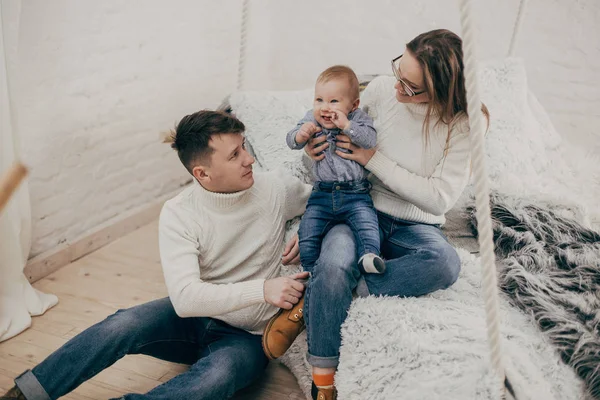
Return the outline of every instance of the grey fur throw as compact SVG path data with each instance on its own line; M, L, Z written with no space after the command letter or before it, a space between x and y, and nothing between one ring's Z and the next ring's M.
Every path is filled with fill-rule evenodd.
M529 204L522 200L494 194L491 200L493 227L500 287L513 304L532 316L541 331L545 333L559 352L563 361L573 367L575 372L584 380L590 398L600 399L600 234L584 227L575 221L559 215L558 211L545 206ZM476 219L474 209L470 208L472 228L476 232Z

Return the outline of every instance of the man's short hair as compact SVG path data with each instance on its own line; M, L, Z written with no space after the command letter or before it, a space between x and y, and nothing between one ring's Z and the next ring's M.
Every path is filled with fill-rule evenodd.
M223 134L240 134L244 132L245 128L244 124L232 115L224 112L206 110L202 110L183 117L171 134L173 141L171 147L176 150L182 163L190 173L199 161L208 162L210 156L214 150L209 145L209 141L213 136Z
M342 65L336 65L326 69L321 73L317 79L317 83L325 83L331 80L336 79L343 79L347 80L349 87L350 95L353 96L353 100L358 99L360 95L359 88L359 81L354 71L350 67Z

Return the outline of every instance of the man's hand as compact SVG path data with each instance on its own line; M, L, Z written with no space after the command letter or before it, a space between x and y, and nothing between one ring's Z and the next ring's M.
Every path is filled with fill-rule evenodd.
M289 310L296 304L297 304L304 290L304 284L296 280L308 278L309 274L308 272L301 272L296 274L285 277L280 277L264 281L264 297L266 302L277 307Z
M296 264L300 262L299 249L298 240L298 236L296 233L290 240L286 245L282 255L282 264L285 265L292 264Z
M323 130L315 124L311 122L305 122L301 127L296 134L295 140L297 144L303 144L307 142L314 134Z
M342 130L346 130L350 128L350 122L347 117L347 116L344 112L339 110L335 109L331 110L332 117L331 119L335 126L340 129Z

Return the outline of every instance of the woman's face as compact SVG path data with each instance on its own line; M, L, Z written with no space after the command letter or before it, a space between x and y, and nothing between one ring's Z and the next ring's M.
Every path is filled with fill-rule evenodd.
M424 90L423 72L419 63L415 57L406 49L402 56L398 61L397 66L397 72L405 84L409 85L413 92L418 94L413 96L409 96L403 84L399 81L396 82L395 87L397 100L402 103L419 103L428 102L428 97Z

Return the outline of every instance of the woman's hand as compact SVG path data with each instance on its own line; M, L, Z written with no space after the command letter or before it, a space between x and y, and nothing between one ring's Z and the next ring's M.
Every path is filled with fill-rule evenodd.
M377 149L373 148L369 149L364 149L357 146L352 143L349 137L343 134L338 134L336 137L336 147L347 149L351 151L350 153L346 153L338 150L336 150L336 154L345 159L353 160L357 162L364 167L374 155Z
M318 137L313 137L307 141L307 145L303 148L308 156L315 161L319 161L323 159L326 155L321 153L330 146L326 141L327 139L326 135L322 135Z

